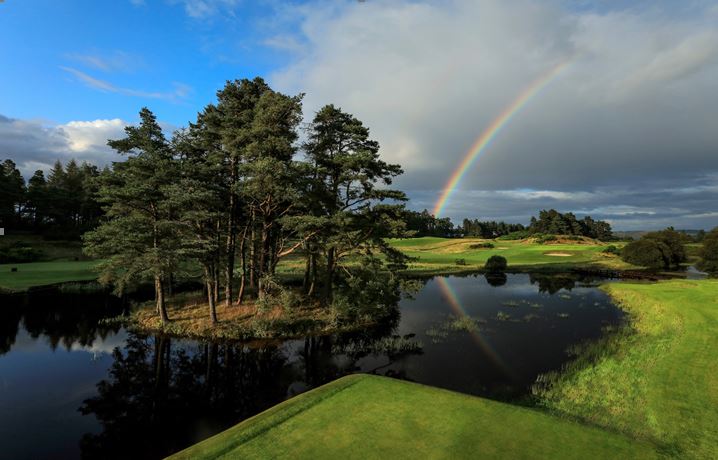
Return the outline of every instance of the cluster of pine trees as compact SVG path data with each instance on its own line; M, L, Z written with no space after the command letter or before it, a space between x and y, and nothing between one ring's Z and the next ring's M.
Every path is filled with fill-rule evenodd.
M303 142L299 142L303 95L291 96L272 90L262 79L229 81L217 94L217 102L206 106L188 128L177 131L170 140L166 138L152 113L146 108L140 112L140 125L125 127L126 138L108 141L109 146L128 157L98 178L98 196L106 214L98 227L84 235L86 253L103 260L100 278L120 288L139 279L154 279L157 312L164 322L168 320L164 293L174 277L191 267L201 267L212 321L216 321L216 304L222 300L228 305L239 303L248 292L262 296L276 285L274 276L278 263L289 256L304 267L304 294L327 305L333 301L334 287L355 276L342 265L348 256L363 257L360 266L371 267L372 273L379 273L379 251L388 257L387 269L402 267L404 257L385 243L385 238L404 235L403 209L404 193L389 188L394 177L402 173L401 167L379 159L379 147L360 120L332 105L324 106L304 128Z
M78 164L73 158L65 166L58 160L46 178L43 171L39 170L26 182L13 161L5 160L0 166L0 227L13 230L30 230L37 233L42 233L49 237L60 237L64 239L79 238L82 233L96 226L102 214L101 208L96 198L97 180L101 173L96 166L86 163Z
M449 218L438 218L425 209L421 212L406 210L404 214L404 219L406 223L407 230L411 231L413 236L420 237L428 236L445 237L451 237L455 236L455 232L454 225Z
M467 237L494 238L516 232L526 230L523 224L512 224L501 221L480 221L477 219L472 220L467 218L463 220L462 227L463 235Z
M532 216L528 229L531 234L575 235L580 236L584 236L601 240L608 240L612 238L612 232L610 224L604 221L595 220L588 215L579 221L573 213L561 213L553 209L549 210L541 210L538 219Z

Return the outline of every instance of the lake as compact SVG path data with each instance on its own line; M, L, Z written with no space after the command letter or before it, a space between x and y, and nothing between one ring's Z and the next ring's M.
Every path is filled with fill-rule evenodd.
M0 298L0 440L3 456L10 458L159 458L192 444L295 395L350 373L371 372L494 399L530 404L530 388L540 374L561 368L571 357L571 346L600 337L608 326L620 325L624 315L596 285L597 281L570 275L511 274L502 276L437 277L422 281L423 286L411 297L401 301L394 321L360 333L257 344L230 342L217 343L137 335L116 326L103 326L100 319L121 313L124 307L118 298L87 294L64 294L50 291Z

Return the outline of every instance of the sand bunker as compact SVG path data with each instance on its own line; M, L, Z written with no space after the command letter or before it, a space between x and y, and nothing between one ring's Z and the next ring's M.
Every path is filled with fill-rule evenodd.
M568 257L573 256L573 254L562 252L548 252L543 254L547 255L545 256L560 257Z

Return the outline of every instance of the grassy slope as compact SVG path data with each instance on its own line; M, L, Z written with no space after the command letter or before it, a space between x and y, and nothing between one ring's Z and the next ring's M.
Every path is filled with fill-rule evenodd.
M39 262L20 264L0 264L0 289L15 291L22 291L35 286L40 286L72 281L80 281L96 279L98 275L91 269L96 262L92 261L55 261L51 262ZM10 269L17 266L18 271L13 273Z
M0 238L0 244L9 245L20 242L42 251L43 256L40 262L17 264L19 263L0 264L0 290L22 291L32 287L74 281L82 281L96 279L97 275L91 270L94 262L87 260L82 254L81 241L46 241L40 235L25 234L19 235L7 235ZM15 274L10 270L15 267L19 270Z
M655 454L650 444L632 441L620 435L553 417L534 410L388 378L364 375L346 377L292 399L173 456L177 459L230 458L535 458L652 458Z
M718 458L718 302L718 280L685 281L674 280L652 284L611 283L605 288L632 316L634 333L615 335L607 348L612 349L595 364L564 375L545 396L549 408L608 428L651 439L660 444L667 453L684 458Z
M431 237L409 239L391 240L389 243L409 256L419 259L410 264L409 271L413 272L432 271L455 271L482 268L488 258L493 255L500 255L506 258L511 269L553 268L587 266L613 269L636 268L623 262L616 256L601 253L609 244L539 244L522 241L497 241L470 238L458 239L450 239ZM470 244L491 241L496 247L488 249L469 249ZM456 259L464 259L467 265L456 265ZM570 254L570 256L556 256L546 255L553 253Z

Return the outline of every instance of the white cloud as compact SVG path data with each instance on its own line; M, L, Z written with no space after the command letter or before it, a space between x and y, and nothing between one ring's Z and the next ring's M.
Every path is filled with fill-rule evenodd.
M93 69L105 72L112 72L116 71L125 72L131 71L143 64L141 58L122 51L114 51L106 53L70 53L65 56L69 59L75 61Z
M0 116L0 152L14 160L25 177L29 177L36 170L49 170L56 160L67 161L72 158L102 166L122 158L107 146L107 139L116 139L124 137L124 127L130 123L119 119L86 121L72 121L65 124L52 124L37 120L21 120Z
M173 102L177 102L188 97L192 93L192 88L188 85L182 83L174 82L172 91L162 92L151 92L121 87L115 85L105 80L95 78L79 70L69 67L61 66L60 68L72 75L79 81L89 87L100 91L114 93L136 97L154 99L161 99Z
M67 135L68 145L69 149L73 152L85 152L91 149L97 149L106 145L108 139L124 137L124 128L128 124L121 119L117 119L104 120L100 119L92 121L72 121L66 124L57 126L56 129L63 131Z
M191 17L197 19L207 18L215 15L221 12L233 15L233 9L241 3L241 0L169 0L175 4L182 4L186 14Z
M409 0L379 1L316 4L295 9L301 32L294 42L303 44L291 63L271 76L274 86L289 93L306 92L305 109L309 116L325 103L334 103L365 121L381 144L383 157L402 165L406 174L396 183L409 192L418 207L429 207L474 140L530 82L562 60L573 60L567 70L512 118L462 180L459 190L449 202L448 215L459 219L472 210L474 215L522 200L535 209L542 202L572 209L598 209L598 204L658 209L647 195L671 193L665 187L683 188L707 173L718 172L718 131L714 127L718 112L718 30L705 5L675 15L673 2L653 3L648 7L615 9L603 2L599 8L568 8L565 2L476 0L430 1L419 3ZM617 199L615 189L644 189L645 194L628 193ZM528 207L514 207L509 215L529 217ZM488 195L474 196L472 190L489 191Z

